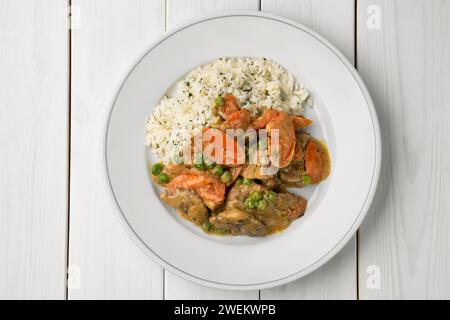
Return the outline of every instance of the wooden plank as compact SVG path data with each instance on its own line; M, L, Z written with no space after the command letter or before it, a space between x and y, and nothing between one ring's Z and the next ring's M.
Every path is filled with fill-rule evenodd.
M238 291L214 289L212 288L201 286L185 280L165 270L165 299L173 299L196 300L206 299L213 300L248 299L258 299L258 291Z
M66 278L66 245L68 180L68 53L67 2L59 0L40 2L30 0L6 1L0 0L0 143L2 150L0 161L0 299L64 299Z
M380 183L373 206L360 231L360 298L365 299L450 299L450 197L450 137L449 133L450 109L448 105L450 98L450 1L401 0L397 1L381 0L361 0L358 4L358 23L357 52L358 68L372 95L380 121L383 145L383 164ZM377 11L381 14L380 29L372 28L376 25ZM381 287L377 288L377 276Z
M217 0L213 1L209 0L167 0L167 24L168 28L181 24L187 20L203 15L224 10L259 10L259 0ZM182 279L167 271L165 273L165 299L216 299L220 300L227 299L258 299L258 291L229 291L212 289L197 285Z
M271 0L262 0L260 9L264 12L276 14L300 23L312 29L324 37L334 45L346 56L349 61L354 62L354 51L355 47L354 40L354 31L355 33L354 19L355 9L354 4L354 0L342 0L338 3L334 0L287 0L283 1Z
M167 27L172 28L184 23L185 22L190 19L194 19L203 15L211 14L217 12L235 10L244 10L255 11L259 10L260 0L167 0Z
M354 62L354 0L346 0L337 2L332 0L289 0L285 1L269 0L262 0L261 11L279 15L301 23L312 29L325 37L344 53L350 61ZM356 241L354 237L342 251L323 267L306 277L287 285L272 289L261 291L261 299L357 299L356 268L357 264L356 247Z
M104 182L100 160L100 140L104 117L113 93L127 68L164 29L164 1L126 0L73 0L73 4L80 14L79 29L72 31L72 125L70 235L70 262L73 272L72 286L69 290L69 299L104 298L163 298L163 284L162 269L147 256L130 238L114 213Z

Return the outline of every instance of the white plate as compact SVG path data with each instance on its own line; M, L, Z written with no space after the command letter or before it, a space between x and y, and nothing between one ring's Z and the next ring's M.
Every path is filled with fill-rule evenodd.
M201 284L224 289L259 289L280 285L301 277L316 269L336 254L354 234L364 218L375 192L380 170L381 148L378 122L369 94L354 68L331 44L304 26L276 16L250 12L232 12L197 20L166 34L149 48L130 69L116 93L106 120L102 152L108 187L121 219L131 235L144 250L164 267L182 277ZM329 146L332 164L331 176L317 188L304 191L310 200L306 214L282 233L264 238L207 236L163 206L148 176L148 155L145 145L145 120L168 88L185 73L200 65L221 57L267 57L277 61L297 77L310 91L314 99L314 109L307 114L314 118L313 135L323 137Z

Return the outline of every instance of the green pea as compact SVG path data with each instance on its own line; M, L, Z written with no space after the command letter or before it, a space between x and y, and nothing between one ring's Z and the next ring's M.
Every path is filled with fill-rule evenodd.
M221 176L221 178L222 182L227 183L232 180L232 175L229 171L225 171Z
M203 160L203 155L201 154L196 154L195 157L194 163L194 167L200 170L204 170L205 168L205 164Z
M215 100L214 106L215 105L217 107L222 107L224 105L225 101L223 97L217 97Z
M205 168L205 164L201 163L196 163L197 164L193 164L195 165L193 166L199 170L204 170Z
M268 204L266 200L265 199L261 199L261 200L257 202L257 209L261 210L265 210L266 209Z
M160 174L161 173L163 169L163 165L161 163L157 163L152 166L151 171L152 175L156 175L155 176Z
M243 181L243 179L244 178L240 177L236 180L236 186L238 186L242 185Z
M158 177L158 181L161 183L165 183L169 182L170 179L168 175L164 173L160 173Z
M174 163L179 164L183 164L183 157L179 155L175 155L173 161L174 159Z
M270 190L271 191L266 191L264 195L264 198L269 201L272 201L276 199L277 195L274 191Z
M262 199L262 198L261 194L257 191L252 191L249 196L249 198L257 202L258 201Z
M207 232L211 230L212 225L209 221L205 221L207 222L202 223L201 227L204 232Z
M256 207L257 205L256 201L252 200L254 199L248 198L247 199L245 202L246 207L250 209L252 209Z
M224 168L222 166L218 165L216 165L213 169L213 173L218 176L221 176L223 174L224 170Z
M306 175L302 177L302 181L304 186L310 185L311 183L311 177L307 175Z
M253 182L252 181L251 179L243 178L242 184L243 183L245 185L249 185Z
M209 162L211 163L205 162L205 165L207 169L213 169L215 166L214 162Z
M258 145L259 149L263 150L267 148L267 141L266 139L262 139L258 141Z
M228 229L222 228L216 228L215 230L217 234L224 235L228 234L230 231Z

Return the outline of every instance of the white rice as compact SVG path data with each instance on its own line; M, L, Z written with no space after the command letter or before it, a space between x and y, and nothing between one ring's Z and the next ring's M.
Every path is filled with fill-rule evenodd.
M220 58L211 63L197 67L178 83L172 95L163 97L151 116L147 119L146 124L147 133L146 142L161 162L167 163L175 161L180 157L183 146L190 142L190 138L204 127L209 127L215 124L220 119L212 111L215 99L226 94L235 95L242 107L249 110L256 115L261 113L263 109L270 108L281 110L293 114L302 114L304 106L312 103L308 92L289 72L274 61L264 58Z

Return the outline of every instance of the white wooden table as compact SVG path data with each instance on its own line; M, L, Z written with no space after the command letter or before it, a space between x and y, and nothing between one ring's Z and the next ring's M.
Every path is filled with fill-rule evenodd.
M34 298L79 299L102 298L171 299L179 298L240 299L311 299L450 298L450 0L154 0L0 0L0 298ZM380 185L373 205L357 236L330 262L309 276L285 286L268 290L244 292L221 291L192 284L162 269L134 244L114 215L106 194L100 170L99 145L101 122L114 89L127 67L156 38L169 29L191 18L222 10L259 10L284 16L307 25L329 39L356 65L374 100L381 124L383 144L383 165ZM72 15L72 27L68 28L68 13Z

